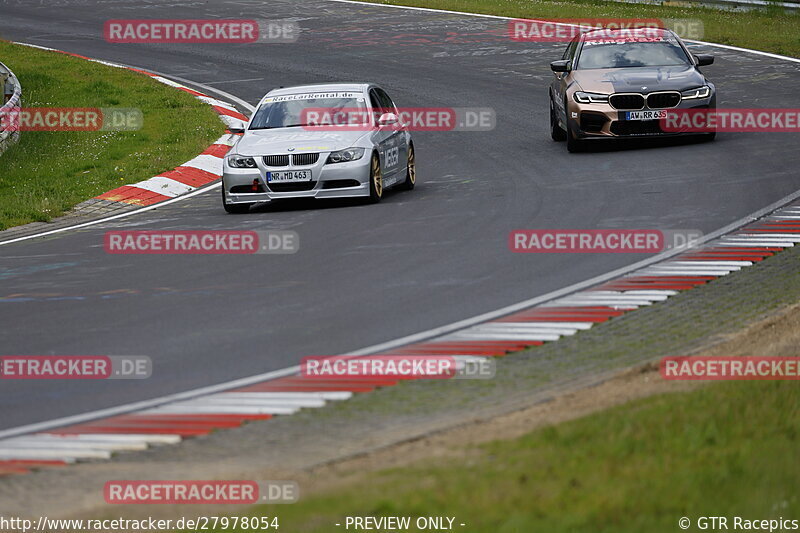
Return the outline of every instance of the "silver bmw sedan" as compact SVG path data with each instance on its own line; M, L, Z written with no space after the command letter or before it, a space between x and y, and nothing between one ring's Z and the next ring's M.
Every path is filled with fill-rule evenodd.
M222 200L225 210L230 213L245 213L254 204L284 198L333 198L362 197L371 202L379 202L389 186L409 190L414 188L416 175L414 147L407 127L400 121L400 114L392 100L384 90L372 83L337 83L308 85L272 90L261 100L249 122L242 130L231 130L242 135L223 160Z

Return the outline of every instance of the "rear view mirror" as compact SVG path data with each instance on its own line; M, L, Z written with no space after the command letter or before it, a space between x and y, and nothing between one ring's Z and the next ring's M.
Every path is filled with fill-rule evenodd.
M227 129L234 134L242 134L246 131L247 123L248 122L236 119L230 122Z
M714 63L714 56L706 54L698 54L693 56L697 66L701 66L710 65Z
M399 120L396 114L392 113L383 113L378 120L378 126L384 126L394 124L396 124Z
M554 61L550 63L550 67L553 72L568 72L570 69L570 60L557 60L559 61Z

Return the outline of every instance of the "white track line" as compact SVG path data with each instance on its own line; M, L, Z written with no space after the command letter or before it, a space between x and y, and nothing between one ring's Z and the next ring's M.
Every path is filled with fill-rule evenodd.
M712 266L678 265L673 263L673 264L658 265L650 268L656 268L660 270L667 271L673 270L680 271L736 271L741 269L741 266L728 266L724 265Z
M659 269L657 266L642 270L642 275L653 276L724 276L729 274L732 270L694 269L688 270L674 269Z
M140 451L148 448L147 443L118 442L76 441L61 441L50 439L42 439L34 437L30 438L17 440L6 440L2 442L2 447L6 449L15 449L28 450L45 449L60 450L65 454L69 454L71 450L103 450L112 452L117 451Z
M578 294L562 298L557 301L564 306L570 306L569 302L584 302L593 305L613 305L617 304L628 305L649 305L656 301L666 300L666 297L659 299L643 298L621 297L610 297L606 296L596 297L583 293Z
M475 332L477 333L458 333L445 336L436 340L447 341L461 341L502 340L543 341L556 341L563 335L559 334L531 333L532 334L518 334L502 333L500 334Z
M324 399L306 398L283 399L247 398L227 398L216 396L214 397L205 397L188 402L184 404L175 404L181 406L195 407L202 406L214 407L239 406L245 407L282 408L322 407L327 404Z
M179 435L169 434L137 434L133 429L130 433L120 434L108 434L100 433L96 434L90 433L67 435L68 438L91 440L101 440L125 442L144 442L154 445L178 444L182 439Z
M352 397L353 393L348 391L333 391L331 392L226 392L208 396L207 398L239 398L243 399L250 398L256 398L277 400L292 399L320 399L332 401L337 401L346 400Z
M663 266L708 266L735 267L752 266L753 262L749 261L703 261L700 260L696 261L676 261L667 263Z
M238 110L232 105L217 99L208 97L201 96L197 96L198 99L209 105L214 106L220 107L238 113Z
M68 449L64 450L58 449L21 449L0 447L0 460L22 460L31 459L48 460L52 459L57 460L61 460L68 458L73 460L78 459L111 459L111 452L103 450L79 449Z
M536 335L540 334L545 335L573 335L581 330L573 328L561 328L555 327L549 328L535 327L531 328L521 327L515 327L495 326L493 321L491 326L476 326L463 332L467 334L506 334L529 334Z
M195 188L172 179L159 176L158 176L133 184L128 185L142 189L151 191L166 196L175 197L195 190Z
M363 2L355 0L326 0L332 2L360 5L367 5L377 7L402 9L416 11L431 12L500 20L528 20L538 22L545 22L558 25L576 27L581 25L566 23L543 19L522 19L519 17L514 17L447 10L387 4L381 4L369 2ZM709 42L688 39L684 41L693 43L730 50L758 55L798 63L800 63L800 59L762 51L739 47Z
M498 321L496 322L490 322L489 324L513 326L519 326L526 325L543 328L554 326L579 330L587 330L594 326L594 322L571 322L553 321L537 322L533 321L527 322L512 322Z
M300 408L278 407L229 406L219 405L206 405L202 404L198 405L187 404L185 405L170 405L146 411L147 414L248 414L290 415L297 412Z
M744 247L750 247L754 248L765 247L782 247L784 248L793 247L793 243L789 243L777 241L767 241L745 240L730 240L726 241L721 241L715 244L717 246Z
M603 294L614 295L619 294L635 296L654 296L658 297L665 296L671 296L676 295L679 291L669 290L642 289L640 290L616 291L590 291L591 294Z
M191 167L211 173L221 175L223 168L223 162L221 157L217 157L207 154L202 154L179 166L184 167Z
M48 440L60 442L93 442L97 443L162 444L171 444L180 442L180 437L172 435L161 435L161 437L177 437L165 440L159 439L160 435L142 435L133 433L119 434L91 434L89 433L77 434L34 433L28 435L7 439L2 442L14 442L34 438L41 440Z

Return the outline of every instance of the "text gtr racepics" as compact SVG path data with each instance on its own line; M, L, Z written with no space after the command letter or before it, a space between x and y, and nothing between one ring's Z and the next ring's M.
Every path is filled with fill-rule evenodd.
M416 176L414 148L409 131L400 121L396 106L384 90L373 84L340 83L309 85L273 90L262 99L241 137L225 158L223 167L222 196L225 210L230 213L243 213L256 203L286 198L330 198L363 197L373 202L379 202L386 189L395 186L409 190L414 188Z
M713 55L692 55L679 37L670 30L646 28L642 29L601 29L580 34L569 44L561 60L550 63L556 77L549 90L551 137L558 142L566 140L569 152L580 151L588 140L644 136L681 135L680 131L665 130L662 126L669 112L684 112L689 109L715 110L716 106L716 87L705 77L698 67L713 64ZM703 134L706 139L714 139L714 131Z

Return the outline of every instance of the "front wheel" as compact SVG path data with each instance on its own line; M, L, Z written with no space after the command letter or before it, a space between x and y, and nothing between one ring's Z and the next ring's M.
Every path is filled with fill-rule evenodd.
M398 188L404 190L413 190L415 186L416 178L415 155L413 144L409 144L408 151L406 180L400 184Z
M568 121L566 134L567 146L568 152L572 153L576 153L585 151L586 147L586 141L580 140L577 135L570 123Z
M379 203L383 194L383 180L379 157L377 153L373 153L370 168L370 176L369 180L370 184L369 191L370 191L369 200L370 203Z
M550 99L550 131L552 140L559 142L561 142L567 139L567 132L559 125L556 117L555 110L553 104L552 99Z
M222 196L222 200L223 206L226 212L230 214L243 214L248 212L252 204L248 203L244 204L229 204L226 202L225 195L224 182L221 186Z

